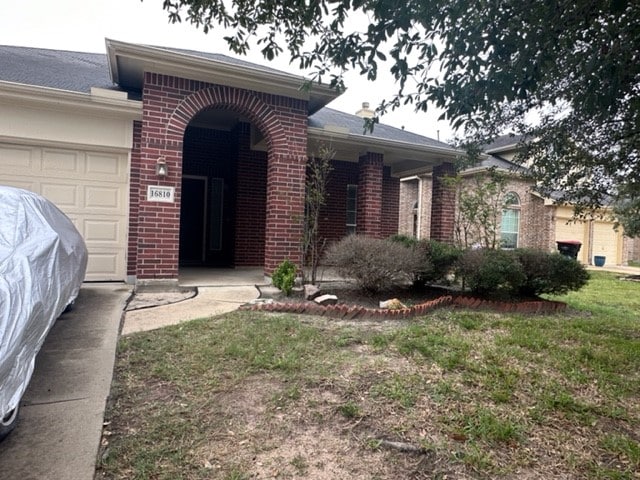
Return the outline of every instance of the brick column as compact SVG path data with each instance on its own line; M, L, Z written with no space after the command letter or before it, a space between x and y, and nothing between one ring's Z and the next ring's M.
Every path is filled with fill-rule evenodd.
M444 182L445 177L455 175L455 169L452 163L443 163L433 169L432 197L431 214L431 227L430 238L441 242L452 243L454 235L455 205L455 190Z
M381 230L383 178L383 154L368 152L359 158L359 172L357 206L357 233L373 237L380 238L382 234Z
M283 260L288 259L298 265L302 264L302 241L304 210L306 156L280 153L269 154L267 174L267 192L265 246L265 274L270 275L273 271Z
M390 167L384 167L382 205L381 228L381 236L388 237L397 234L399 230L400 180L391 176Z

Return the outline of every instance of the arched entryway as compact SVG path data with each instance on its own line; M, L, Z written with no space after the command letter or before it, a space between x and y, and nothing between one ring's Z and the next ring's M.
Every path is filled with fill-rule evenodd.
M306 133L307 101L224 86L214 86L169 76L146 73L143 96L143 118L140 137L140 191L156 184L175 191L175 201L171 203L140 201L139 210L136 269L138 279L177 279L179 263L199 262L206 264L247 265L259 259L267 275L285 258L300 263L307 137ZM221 152L219 156L234 159L230 163L220 158L209 165L197 167L198 159L191 152L199 145ZM168 166L168 175L158 179L156 168L159 159ZM182 202L203 205L199 211L181 208ZM186 223L193 223L197 217L202 219L200 226L192 229ZM226 124L227 131L214 128L219 120ZM193 237L199 237L188 246L179 247ZM225 195L229 201L229 210L225 211Z
M265 245L268 155L265 137L246 117L226 109L205 109L195 116L185 130L183 149L181 196L179 263L181 267L252 267L264 265Z

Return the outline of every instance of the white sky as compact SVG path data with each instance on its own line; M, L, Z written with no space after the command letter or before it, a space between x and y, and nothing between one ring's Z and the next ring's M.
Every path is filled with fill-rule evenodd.
M232 55L222 39L224 31L211 32L207 35L188 24L169 24L167 14L162 8L162 0L49 0L0 0L0 45L24 46L99 53L105 53L105 38L128 42L188 49ZM377 82L370 82L353 71L347 77L347 91L328 106L349 113L354 113L361 108L362 102L369 102L373 109L385 98L390 99L396 90L393 79L380 73ZM437 120L439 113L434 110L428 113L416 112L409 106L383 116L381 122L423 135L445 141L453 138L452 130L447 122ZM256 63L270 66L293 74L304 75L295 65L290 65L284 55L268 63L261 55L258 49L254 48L247 57L239 57Z

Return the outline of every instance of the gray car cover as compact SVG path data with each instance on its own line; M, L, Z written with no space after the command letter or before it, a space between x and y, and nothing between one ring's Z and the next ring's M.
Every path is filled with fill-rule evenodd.
M83 239L69 219L54 205L37 194L16 188L0 186L0 415L4 416L17 406L27 387L33 371L36 356L56 319L77 296L84 277L87 263L87 252Z

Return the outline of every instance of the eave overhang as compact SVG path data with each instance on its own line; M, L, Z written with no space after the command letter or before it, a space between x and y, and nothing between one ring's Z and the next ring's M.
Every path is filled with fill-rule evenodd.
M330 146L338 152L337 159L356 162L361 155L366 152L374 152L383 154L384 165L390 167L392 176L401 178L430 172L436 166L446 162L452 162L465 152L449 147L441 147L391 140L373 136L353 134L339 129L332 129L308 127L309 154L313 155L314 143Z
M106 44L109 68L112 81L126 90L141 91L145 72L151 72L210 83L235 87L308 101L308 114L311 115L339 96L339 92L327 86L308 81L304 77L248 65L240 65L157 47L122 42L106 38Z
M107 90L95 89L90 93L83 93L47 87L27 85L13 82L0 81L0 102L17 105L25 107L44 108L59 110L66 110L104 116L105 115L128 118L136 120L142 119L142 102L127 99L124 92L115 92Z

